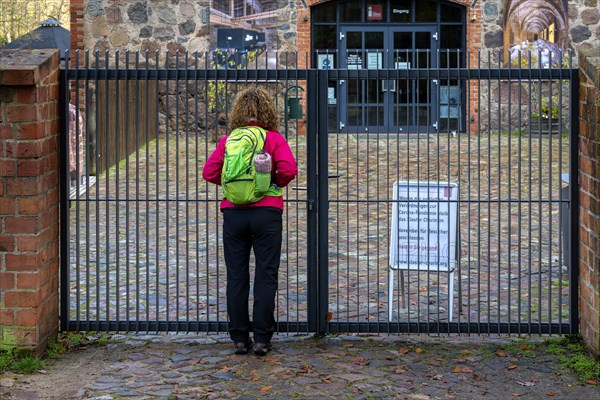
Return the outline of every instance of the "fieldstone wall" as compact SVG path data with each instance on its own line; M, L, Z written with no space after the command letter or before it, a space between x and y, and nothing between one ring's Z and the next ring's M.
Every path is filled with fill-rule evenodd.
M85 49L96 50L102 53L106 50L128 50L132 52L140 51L142 56L149 52L149 63L153 63L157 52L162 56L166 51L174 52L204 53L216 47L216 29L211 29L210 14L210 0L136 0L132 1L116 0L84 0L84 18L83 41ZM267 50L294 51L296 38L296 6L294 1L277 0L276 22L272 28L266 29Z
M83 2L83 44L85 49L104 51L109 49L113 49L147 52L153 54L157 52L174 51L204 52L215 47L216 40L214 31L211 27L210 14L210 0L75 0L74 4ZM481 37L479 41L482 45L471 50L490 50L495 58L503 48L505 23L503 14L504 0L480 0L474 9L470 9L468 2L458 0L455 2L467 5L468 23L480 24L481 29L471 31ZM600 47L600 14L598 0L573 0L568 2L568 20L571 43L582 49ZM277 4L277 22L272 29L267 30L267 46L269 50L290 51L298 51L297 36L298 27L297 13L301 10L306 16L307 3L288 0L276 0ZM476 16L476 20L471 21L472 14ZM313 1L307 4L322 3ZM76 36L81 33L74 31Z
M581 50L585 50L600 47L600 13L598 0L580 0L576 1L569 1L568 6L569 32L572 44Z

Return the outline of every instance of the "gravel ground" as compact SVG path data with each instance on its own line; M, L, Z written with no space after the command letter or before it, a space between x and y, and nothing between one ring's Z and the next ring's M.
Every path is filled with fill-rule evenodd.
M400 399L416 400L437 399L597 399L598 387L594 382L581 382L568 370L561 368L556 356L546 353L547 345L540 339L502 339L485 336L454 339L422 336L402 337L383 337L332 336L319 339L303 336L280 336L275 338L273 351L261 359L253 355L235 356L227 339L218 336L168 335L129 335L114 335L115 340L103 347L92 346L69 353L62 359L54 361L44 372L31 375L0 374L0 398L7 400L49 400L82 399L90 400L145 399Z

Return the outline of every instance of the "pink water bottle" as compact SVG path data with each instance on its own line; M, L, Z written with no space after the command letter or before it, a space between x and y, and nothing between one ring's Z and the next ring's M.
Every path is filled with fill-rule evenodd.
M271 182L271 175L272 161L271 157L269 153L262 152L255 156L254 163L256 174L257 191L260 193L264 193L269 189Z

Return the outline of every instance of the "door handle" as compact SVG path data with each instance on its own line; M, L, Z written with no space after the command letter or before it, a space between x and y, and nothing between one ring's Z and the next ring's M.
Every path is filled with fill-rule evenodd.
M396 80L391 80L391 86L388 90L391 92L396 92Z
M382 80L382 92L390 91L391 92L396 92L396 81L394 80ZM385 83L387 82L391 83L389 86Z

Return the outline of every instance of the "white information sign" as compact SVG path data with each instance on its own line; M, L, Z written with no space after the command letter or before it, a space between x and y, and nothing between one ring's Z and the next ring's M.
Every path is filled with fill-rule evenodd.
M406 303L406 292L404 286L403 270L416 270L426 272L443 271L448 273L448 318L451 322L453 318L454 279L454 272L457 255L457 213L458 185L448 182L395 182L393 188L392 229L390 243L388 297L388 320L393 321L394 272L400 269L403 304Z
M334 68L334 54L318 54L317 57L318 69L330 69Z
M354 54L349 54L346 59L347 69L352 70L362 69L362 58L360 55Z
M395 182L394 186L392 214L392 235L390 243L390 269L434 271L453 271L456 257L456 235L458 186L454 183L444 182Z
M367 53L367 69L381 69L382 67L382 53L378 52L376 53L371 52Z

